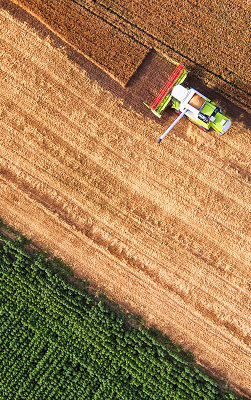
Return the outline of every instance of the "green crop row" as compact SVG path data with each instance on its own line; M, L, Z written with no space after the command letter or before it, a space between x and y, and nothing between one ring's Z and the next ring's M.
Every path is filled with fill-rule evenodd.
M88 292L87 288L79 289L67 280L66 275L55 267L57 263L38 253L27 251L22 240L11 241L2 235L0 239L0 344L0 400L44 400L85 399L92 400L110 399L139 400L144 399L159 400L163 399L212 400L217 399L226 400L237 399L233 394L221 391L219 385L182 356L182 352L179 352L159 341L152 332L142 327L134 328L126 316L117 312L103 301Z

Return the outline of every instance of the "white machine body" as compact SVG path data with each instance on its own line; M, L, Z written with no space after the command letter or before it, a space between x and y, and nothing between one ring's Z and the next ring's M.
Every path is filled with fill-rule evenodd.
M208 100L207 97L206 97L199 92L194 89L193 88L189 89L186 88L181 85L176 85L173 89L171 93L173 97L179 101L180 101L180 112L182 112L186 109L185 115L186 115L194 119L198 119L199 110L203 107L204 104L201 105L199 109L194 107L193 105L189 104L190 101L194 96L196 94L201 98L205 100L204 103Z

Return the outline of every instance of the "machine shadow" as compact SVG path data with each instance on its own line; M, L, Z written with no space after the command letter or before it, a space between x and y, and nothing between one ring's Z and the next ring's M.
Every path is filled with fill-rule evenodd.
M185 83L190 87L192 87L200 92L206 96L213 101L223 109L224 114L232 120L232 123L237 122L242 122L246 129L251 129L251 113L242 108L232 101L225 97L223 93L221 93L219 87L210 88L205 85L202 80L195 77L193 72L188 77Z
M122 100L124 107L128 110L133 110L142 115L156 122L161 126L166 126L167 121L173 114L173 110L168 107L165 111L160 119L153 114L143 103L154 99L154 92L161 90L161 82L165 82L168 78L174 66L170 63L164 60L165 64L159 66L162 62L161 57L155 50L149 50L149 52L130 80L127 86L123 87L108 75L100 68L87 59L56 35L43 24L20 7L8 0L1 0L1 6L21 22L25 22L35 30L42 39L48 37L55 48L63 48L68 59L75 63L82 69L84 69L91 80L97 81L100 86ZM196 75L196 68L190 72L184 84L197 90L222 107L224 114L230 118L233 122L242 122L246 128L251 129L251 114L228 99L219 92L221 88L208 88Z

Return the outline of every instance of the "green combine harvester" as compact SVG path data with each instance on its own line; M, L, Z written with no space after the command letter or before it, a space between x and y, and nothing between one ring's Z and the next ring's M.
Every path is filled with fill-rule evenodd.
M152 104L148 105L144 103L156 116L160 117L171 101L172 106L179 115L175 121L170 126L159 139L158 142L159 144L162 140L180 120L184 116L200 127L203 131L207 131L211 128L218 132L222 135L225 134L231 125L231 120L222 114L222 110L216 104L193 88L188 88L181 85L182 82L186 79L188 72L183 65L178 65L168 80L165 84Z

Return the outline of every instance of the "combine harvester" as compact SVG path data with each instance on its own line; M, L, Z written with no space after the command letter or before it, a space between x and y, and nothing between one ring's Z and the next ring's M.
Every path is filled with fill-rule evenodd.
M221 109L216 104L193 88L186 88L180 84L186 79L188 72L183 65L178 65L159 93L157 97L151 105L144 103L156 116L161 117L162 113L172 100L172 106L179 115L177 118L163 134L159 139L157 143L161 143L162 140L180 120L184 116L185 116L194 123L200 126L202 130L207 132L211 127L222 135L231 127L231 120L224 116Z

